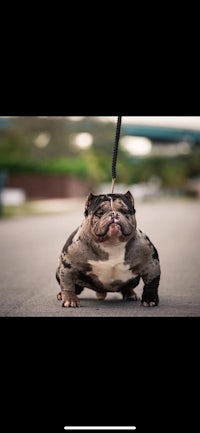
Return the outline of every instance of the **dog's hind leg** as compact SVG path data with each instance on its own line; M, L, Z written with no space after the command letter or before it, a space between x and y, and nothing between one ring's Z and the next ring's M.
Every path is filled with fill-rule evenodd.
M140 299L132 288L130 289L129 287L129 289L121 291L123 298L124 301L136 301L140 300Z
M96 292L96 296L98 300L104 300L106 298L107 294L106 292Z
M78 296L84 289L84 287L77 284L75 284L75 292Z

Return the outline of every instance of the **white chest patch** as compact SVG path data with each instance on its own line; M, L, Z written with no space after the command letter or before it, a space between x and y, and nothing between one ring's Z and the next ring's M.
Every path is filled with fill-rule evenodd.
M102 261L89 260L88 263L92 266L92 270L87 273L90 274L95 274L104 286L109 286L110 290L112 290L112 286L109 285L116 280L124 281L125 283L129 279L134 277L133 273L129 269L129 265L125 264L124 265L125 248L120 246L111 246L113 247L108 246L103 248L109 255L108 260Z

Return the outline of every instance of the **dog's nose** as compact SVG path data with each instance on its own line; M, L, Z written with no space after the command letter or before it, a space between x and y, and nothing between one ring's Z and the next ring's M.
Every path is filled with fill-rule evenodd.
M112 212L109 213L110 218L114 220L115 219L119 219L119 216L117 212L112 211Z

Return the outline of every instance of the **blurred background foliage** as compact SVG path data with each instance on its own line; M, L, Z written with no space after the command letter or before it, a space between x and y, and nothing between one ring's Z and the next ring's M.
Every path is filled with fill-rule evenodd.
M100 122L97 118L88 116L76 121L66 117L24 117L10 118L7 124L0 127L0 170L5 170L9 173L34 173L58 175L68 174L85 179L95 185L102 182L111 182L111 165L116 125L111 122ZM121 183L128 185L149 181L153 176L157 176L161 181L163 188L175 188L184 189L187 180L200 176L200 146L196 146L188 153L168 155L150 153L144 156L132 155L119 144L119 149L117 165L117 180ZM76 144L76 138L79 133L92 136L92 145L86 144Z

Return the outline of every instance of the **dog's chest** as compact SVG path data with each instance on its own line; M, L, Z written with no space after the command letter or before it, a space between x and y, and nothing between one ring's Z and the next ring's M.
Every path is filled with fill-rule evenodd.
M100 281L105 287L109 286L112 291L112 283L115 281L125 282L129 279L133 277L132 273L129 269L129 265L124 263L125 253L125 248L120 246L112 246L102 247L107 252L109 256L107 260L98 260L100 261L92 260L88 261L92 268L87 274L93 274L98 277Z

